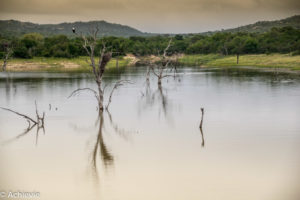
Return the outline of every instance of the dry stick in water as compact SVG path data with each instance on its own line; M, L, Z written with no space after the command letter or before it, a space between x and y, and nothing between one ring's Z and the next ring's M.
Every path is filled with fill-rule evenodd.
M28 127L23 133L12 139L4 143L8 143L25 135L29 132L36 126L37 126L37 135L38 133L40 128L42 128L45 135L44 122L45 116L45 111L41 117L38 112L37 105L36 101L35 100L36 113L36 117L37 119L35 120L28 116L15 111L7 108L0 107L0 109L2 109L13 113L22 117L26 119L28 123ZM31 123L32 121L33 125L31 127ZM36 143L37 145L37 142Z
M28 116L17 112L7 108L0 107L0 108L4 110L9 111L23 117L24 118L28 120L26 121L30 121L34 123L32 124L37 124L39 123Z
M199 128L202 129L203 121L204 112L204 108L201 108L201 120Z

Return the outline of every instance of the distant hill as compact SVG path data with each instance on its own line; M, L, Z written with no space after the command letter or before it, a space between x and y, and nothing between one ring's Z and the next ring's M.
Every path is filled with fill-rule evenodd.
M300 29L300 15L294 15L296 16L289 17L284 19L272 21L260 21L253 24L238 27L236 28L223 30L226 32L249 32L253 33L256 32L261 33L266 32L270 30L274 27L280 28L281 27L291 26L292 27L298 29Z
M124 37L137 36L143 36L160 35L158 34L148 33L142 32L138 30L128 26L100 21L78 22L71 23L49 24L38 24L27 22L22 22L14 20L0 20L0 34L6 36L18 36L22 35L26 33L36 32L46 36L55 35L61 34L69 36L75 36L72 32L72 27L75 27L78 33L88 34L90 28L95 27L100 27L99 34L101 36L120 36ZM254 32L261 33L269 31L272 27L281 27L290 26L297 29L300 29L300 14L280 20L272 21L260 21L253 24L242 26L235 28L218 31L210 31L201 33L199 34L208 35L213 34L217 32L249 32L253 33ZM174 34L160 34L163 35L176 35ZM190 35L188 34L182 34L185 35Z
M49 24L37 24L28 22L24 22L13 20L0 20L0 34L6 36L10 35L19 36L28 33L34 32L39 33L46 36L63 34L64 35L71 36L75 35L72 32L72 27L75 27L78 33L87 34L91 28L95 27L99 27L99 36L117 36L117 37L121 36L125 37L134 36L146 36L151 34L141 32L138 30L131 27L118 24L109 23L105 21L100 21L78 22L71 23Z

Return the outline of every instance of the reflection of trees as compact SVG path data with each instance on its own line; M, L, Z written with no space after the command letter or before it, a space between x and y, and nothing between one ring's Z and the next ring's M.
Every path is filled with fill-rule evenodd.
M203 131L201 127L199 127L200 132L202 140L201 146L204 147L205 145L205 143Z
M18 140L23 137L27 135L29 133L36 127L36 141L35 143L37 147L38 143L38 139L40 130L42 130L45 135L45 130L44 126L39 126L36 124L30 125L29 123L29 126L20 134L10 139L6 140L1 143L2 145L6 145Z
M92 158L92 162L94 174L97 176L96 178L98 178L97 162L97 155L99 154L103 164L106 167L113 165L113 156L108 149L105 143L103 136L103 128L104 124L103 111L99 111L99 127L96 142L93 149Z
M169 101L166 94L165 89L160 85L158 85L158 87L154 93L151 89L149 82L146 82L146 85L145 92L141 92L142 95L140 101L139 113L141 113L144 109L151 108L156 105L158 105L160 110L162 110L163 113L166 119L170 117L169 114L170 106Z
M104 112L106 111L107 113L108 119L110 123L111 127L117 135L126 140L129 138L129 133L131 133L125 130L126 129L119 128L118 124L113 121L113 119L112 115L109 111L109 110L104 110L104 111L99 110L96 126L98 126L98 131L96 141L94 145L93 144L92 159L92 168L94 176L97 181L99 177L98 174L98 168L97 161L99 157L102 162L102 163L105 168L109 168L113 167L114 163L114 157L112 153L109 149L107 145L103 136L105 120L104 116Z
M5 89L5 94L7 102L9 102L11 98L12 93L13 91L13 96L15 96L17 88L15 83L14 85L14 79L12 78L11 77L9 73L7 72L5 72L5 76L4 80L0 78L0 85L3 80L5 87L4 85Z
M28 127L22 133L11 139L7 140L2 143L3 145L8 144L12 142L17 140L26 135L35 127L36 127L36 146L38 143L38 136L40 129L42 129L45 135L45 125L44 121L45 117L45 113L44 111L42 117L41 114L40 116L37 108L37 104L35 101L36 113L36 119L34 119L26 115L15 111L7 108L0 107L0 109L13 113L25 119L28 123Z
M120 128L118 124L114 122L113 118L110 112L108 111L110 110L106 110L108 115L111 127L114 129L115 133L119 135L119 136L127 141L130 137L130 132L125 130L126 129Z

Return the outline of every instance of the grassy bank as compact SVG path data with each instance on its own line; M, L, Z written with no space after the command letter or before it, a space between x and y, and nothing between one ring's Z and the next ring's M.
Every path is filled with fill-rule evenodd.
M300 72L300 56L293 56L286 54L272 54L268 55L264 54L256 55L241 55L239 60L239 64L236 64L236 56L232 55L228 56L223 56L216 54L210 54L206 55L185 55L181 56L178 60L179 64L185 66L217 67L247 67L272 70L278 70L290 72ZM58 72L86 72L90 71L90 67L87 62L88 57L81 57L69 59L63 58L51 58L38 57L30 59L11 59L8 64L7 69L9 71L35 71ZM155 59L155 56L150 56L141 58L137 58L131 55L120 59L118 59L118 66L121 67L132 65L137 61L142 61L148 59ZM116 60L115 58L110 61L108 65L108 69L116 67Z
M278 68L293 71L300 70L300 56L293 56L286 54L272 54L268 55L264 54L254 55L241 55L239 59L239 64L236 63L236 56L232 55L228 56L224 56L213 54L207 55L184 55L183 57L179 58L179 62L184 65L194 66L213 67L252 67L276 69Z
M89 57L85 57L71 58L69 59L65 58L52 58L38 57L34 57L36 58L28 59L13 59L9 60L9 62L7 66L7 71L34 71L38 72L42 71L49 72L89 72L91 69L87 61ZM130 60L122 58L123 59L118 59L118 67L122 67L127 66L130 64ZM114 58L108 63L107 67L108 69L117 67L116 62L117 62L115 58ZM96 59L97 64L98 63L98 59Z

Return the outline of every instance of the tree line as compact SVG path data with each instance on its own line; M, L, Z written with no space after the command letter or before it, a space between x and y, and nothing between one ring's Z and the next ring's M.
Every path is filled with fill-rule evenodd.
M137 56L156 55L162 54L170 39L173 38L172 43L167 54L208 54L212 53L225 55L254 54L285 53L300 54L300 30L292 27L284 27L282 28L272 28L269 32L263 33L250 33L240 32L236 33L220 32L208 35L198 34L176 35L160 35L149 37L144 37L136 36L127 38L110 36L97 39L95 49L95 54L99 53L104 42L109 51L113 52L113 56L121 56L130 53ZM0 57L5 56L8 47L13 48L13 56L19 58L31 58L36 56L47 57L58 57L69 58L81 56L87 56L87 53L82 46L82 37L77 37L71 38L64 35L60 35L47 37L37 33L29 33L19 37L5 37L0 35Z

